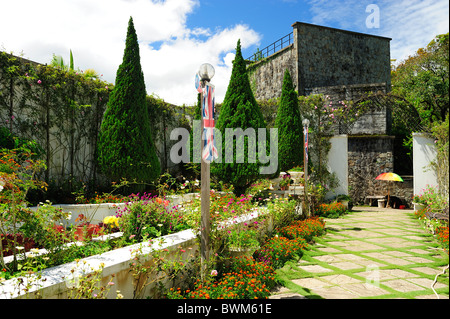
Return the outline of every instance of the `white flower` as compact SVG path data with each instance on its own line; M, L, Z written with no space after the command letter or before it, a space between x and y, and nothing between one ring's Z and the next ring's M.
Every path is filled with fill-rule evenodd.
M0 192L4 189L3 185L0 184Z

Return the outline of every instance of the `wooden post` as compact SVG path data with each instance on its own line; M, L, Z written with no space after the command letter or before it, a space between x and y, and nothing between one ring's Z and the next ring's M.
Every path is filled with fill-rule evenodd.
M201 274L202 280L204 279L206 274L207 266L209 260L210 240L210 164L205 162L202 155L201 158L201 245L200 249L201 255ZM201 145L200 149L203 150L203 140L204 122L202 118L201 131ZM201 104L203 109L203 93L201 93ZM205 84L202 80L202 86L204 87Z
M308 197L308 169L307 150L306 146L308 135L308 125L304 125L304 143L303 147L304 155L304 199L305 211L308 217L310 217L310 213ZM308 148L309 150L309 146L308 144Z

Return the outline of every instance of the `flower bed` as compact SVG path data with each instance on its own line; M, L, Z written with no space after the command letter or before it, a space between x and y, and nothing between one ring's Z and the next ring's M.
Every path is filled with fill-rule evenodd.
M302 251L307 248L307 240L310 241L314 236L318 236L322 234L325 228L325 223L320 218L312 218L302 221L296 221L290 225L280 229L279 233L267 240L260 249L255 252L254 257L238 257L231 259L229 263L224 263L224 267L221 272L213 270L210 275L205 281L197 280L192 288L183 290L180 288L171 288L166 296L168 299L251 299L268 298L270 295L270 290L276 285L275 270L282 267L288 260L301 257ZM288 234L289 237L283 237L282 234Z
M318 216L326 218L337 218L342 215L346 213L347 209L344 204L343 204L339 202L333 202L329 204L326 204L326 203L318 205L314 213Z
M18 228L27 235L24 242L22 233L16 235L15 247L19 248L19 260L33 256L46 254L43 260L39 262L41 269L56 266L62 263L70 262L78 258L82 258L135 243L147 239L154 238L177 232L189 228L187 224L180 221L181 213L177 211L177 205L171 206L174 202L178 203L185 198L189 199L193 197L189 195L178 198L174 196L168 199L163 199L147 194L140 196L134 195L130 197L126 203L113 204L109 203L81 205L53 205L48 202L25 212L25 224ZM14 259L6 257L12 253L12 245L14 245L14 239L12 235L4 235L2 244L4 261L7 265ZM111 241L107 240L103 242L99 240L91 241L91 239L101 237L112 233L119 232L126 235L119 240ZM13 269L10 273L5 271L0 273L0 277L7 278L22 273ZM62 220L54 218L54 211L58 217L64 212L69 217ZM29 254L25 257L24 253L36 248L42 249L37 253ZM83 241L74 245L68 244L75 241ZM99 224L92 224L93 219ZM125 215L128 218L117 218Z
M440 221L427 218L426 213L429 208L423 208L414 212L414 216L421 221L426 229L436 236L437 240L446 252L449 253L449 227L448 222Z
M210 277L205 283L199 279L196 281L193 288L182 291L181 288L171 288L166 296L169 299L248 299L265 298L270 294L270 290L275 286L275 275L273 267L262 262L258 262L251 258L245 256L243 257L235 258L228 269L220 277L220 279L214 280L214 277L217 276L217 271L212 271Z
M448 225L446 226L437 226L435 232L436 230L436 236L438 240L446 251L448 254L449 252L449 227Z
M114 291L120 291L120 296L127 298L159 296L161 292L156 290L160 285L169 287L180 280L185 281L183 274L192 271L194 254L198 254L198 236L200 209L200 198L194 198L191 202L178 205L172 213L172 206L164 199L139 197L136 201L125 204L116 216L109 216L103 221L107 230L111 225L123 231L131 231L121 239L128 241L126 247L115 246L112 251L107 247L99 254L46 269L40 269L42 260L31 256L24 265L24 276L4 281L0 287L0 298L32 298L38 296L45 298L68 298L75 288L67 279L76 280L90 276L96 279L99 286L111 285L114 276L115 288L107 295L104 289L96 296L115 298ZM241 269L241 260L234 260L230 263L225 263L211 282L212 289L220 286L220 291L210 292L208 296L224 297L227 289L228 297L265 298L273 285L271 271L290 258L301 255L301 250L306 247L306 241L300 238L294 239L282 237L280 232L277 238L266 242L257 253L265 258L260 260L253 258L245 263L247 268ZM295 214L295 203L286 199L272 199L267 208L259 207L249 195L237 198L230 194L220 194L211 192L211 250L218 251L218 247L226 241L228 229L240 224L257 225L265 236L287 225ZM82 246L75 245L74 251L95 251L93 241L86 241ZM60 257L75 254L70 250L64 251L59 249ZM230 292L231 283L242 288L239 292ZM189 226L193 228L177 232L177 225ZM170 234L148 241L153 236L164 235L163 229ZM307 236L307 226L297 233ZM237 280L241 275L251 279L247 281ZM250 269L263 269L263 272L252 273ZM205 289L203 284L201 288L195 285L192 291ZM181 278L175 278L167 274L181 274ZM171 217L165 219L161 212L165 212ZM132 245L139 237L142 241ZM183 223L178 217L183 215ZM87 296L85 292L78 295ZM202 298L207 296L202 292Z
M136 268L136 262L130 263L130 261L136 259L132 254L139 250L138 256L144 256L143 265L154 259L154 254L159 251L164 250L165 258L171 258L180 253L179 247L185 247L182 252L190 255L183 256L188 260L194 252L198 250L197 243L198 236L191 228L183 231L163 236L147 245L149 236L142 236L143 242L110 251L105 251L101 254L83 259L94 263L94 267L99 265L98 260L108 260L103 269L105 276L115 273L120 274L115 278L129 278L131 270ZM55 271L61 279L66 276L62 273L70 274L78 263L75 261L44 270L35 268L31 273L27 272L24 277L33 277L38 283L34 289L34 293L41 293L46 298L67 298L67 287L64 287L64 280L55 278ZM216 219L224 228L228 224L232 225L238 220L245 223L257 218L260 213L254 210L255 206L246 198L234 198L227 195L212 194L217 201L213 201L211 206L218 209L222 206L228 207L229 214L218 214L212 209L212 214L216 215ZM138 205L129 203L126 214L135 216L131 223L125 223L129 229L131 225L141 225L137 227L142 231L145 227L139 222L145 219L145 212L140 209L152 205L160 205L166 208L170 205L155 198L153 203L146 203L140 200ZM179 208L183 213L190 212L185 216L188 221L196 217L200 212L195 209L197 199L190 204L184 204ZM127 282L117 286L125 286L123 294L127 298L133 298L134 294L129 287L133 280L126 279ZM2 295L8 299L11 294L17 297L29 295L25 293L11 292L9 287ZM89 241L82 245L74 245L76 250L89 250L93 241ZM36 264L42 266L33 255L27 261L27 265ZM136 243L136 234L132 234L127 238ZM72 255L60 248L60 256ZM232 223L225 222L224 218L232 215ZM18 282L11 278L7 286ZM168 219L167 224L169 229L173 219ZM117 220L109 217L107 219L115 224ZM124 208L118 215L123 214L126 208ZM159 223L165 223L165 220L158 220ZM159 244L160 240L164 241L163 245ZM149 214L155 214L156 209ZM150 296L154 293L147 291ZM119 217L119 226L122 224ZM79 259L84 257L76 255ZM223 200L227 200L224 206ZM124 266L128 261L128 267ZM27 288L28 292L33 291ZM166 227L161 226L161 230Z
M426 207L431 211L438 211L442 210L446 207L448 207L448 199L444 196L438 192L436 188L429 185L425 185L427 186L421 190L420 194L415 194L413 197L412 202L415 203L415 206L420 206L420 208L415 211L422 209L421 208Z

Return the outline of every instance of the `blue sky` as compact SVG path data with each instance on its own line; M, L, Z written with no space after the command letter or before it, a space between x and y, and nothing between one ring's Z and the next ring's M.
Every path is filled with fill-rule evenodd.
M435 35L448 32L449 16L449 5L447 0L347 0L337 1L313 0L144 0L0 0L0 49L16 54L40 63L49 63L54 53L69 59L69 50L73 50L75 66L82 70L93 68L107 81L114 83L117 69L122 60L128 19L132 15L140 44L141 61L148 94L154 94L171 103L193 105L196 100L194 77L199 65L207 61L215 66L216 72L213 82L216 86L217 101L221 102L225 94L230 76L237 40L241 39L244 58L248 57L258 48L262 48L293 31L291 24L297 21L393 38L391 44L391 58L399 60L405 59L419 48L427 45ZM367 28L366 19L372 13L365 10L370 5L375 5L379 10L379 27Z

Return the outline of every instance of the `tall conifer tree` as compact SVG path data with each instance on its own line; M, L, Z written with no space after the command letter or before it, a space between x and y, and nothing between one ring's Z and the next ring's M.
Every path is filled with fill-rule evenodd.
M296 166L302 165L303 161L303 136L302 123L299 110L298 101L298 95L294 87L291 76L287 68L284 75L282 88L282 92L275 122L275 127L278 128L278 157L279 163L278 168L282 171L286 171Z
M240 39L237 44L235 60L234 58L232 73L225 97L221 107L219 117L216 124L216 128L222 133L222 163L213 163L211 167L211 172L221 180L234 186L234 191L236 195L240 195L244 193L246 188L261 176L259 170L261 165L256 154L256 163L250 163L248 155L248 138L244 137L245 141L244 154L244 162L239 164L236 158L236 153L240 151L236 149L236 139L234 139L233 148L233 163L227 163L224 155L226 152L226 129L228 128L245 130L252 127L255 131L256 138L258 135L258 128L266 128L265 122L261 111L252 92L246 69L246 63L242 56L241 50Z
M102 121L99 138L98 159L102 172L114 181L124 178L130 181L147 182L154 181L160 174L160 165L152 138L148 112L146 105L146 92L144 78L141 67L138 41L132 18L130 17L128 27L123 60L117 71L115 85L110 97L109 102ZM142 186L136 190L142 190Z

